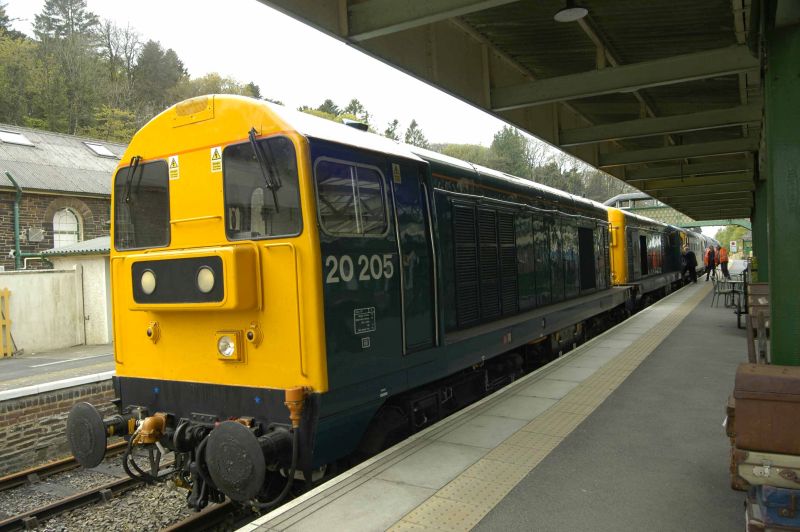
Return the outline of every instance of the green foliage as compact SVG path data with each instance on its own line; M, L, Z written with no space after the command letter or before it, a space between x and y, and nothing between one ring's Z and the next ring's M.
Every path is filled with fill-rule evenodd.
M404 139L405 143L408 144L423 148L429 148L430 145L422 130L414 118L405 132Z
M489 167L494 157L490 149L484 146L472 144L437 144L430 146L433 150L448 156L480 165Z
M718 230L715 236L716 240L719 241L721 246L728 248L731 240L739 240L749 231L745 228L737 225L728 225Z
M532 163L529 153L529 144L526 138L517 129L510 126L504 126L501 130L496 133L490 148L491 156L489 166L495 169L509 174L528 179L532 179Z
M99 23L97 16L88 10L85 0L46 0L41 13L35 16L34 29L35 34L40 40L51 39L63 39L78 36L83 38L94 35Z
M253 91L253 84L241 84L234 79L229 77L224 77L217 73L211 73L199 78L191 78L185 77L179 81L171 93L173 95L172 99L177 102L189 98L209 94L233 94L245 96L256 97ZM255 86L256 91L259 88Z
M330 99L326 99L320 106L316 108L316 110L326 114L334 116L338 116L341 112L338 106Z
M164 50L158 41L149 40L142 47L133 71L134 85L134 95L137 101L146 109L148 114L152 115L164 109L176 101L176 88L180 82L185 80L187 73L182 63L175 52L171 49Z
M15 124L24 124L26 116L30 114L32 107L37 101L41 101L41 96L37 81L41 76L41 64L38 58L36 45L32 41L21 39L16 39L7 34L0 34L0 114L5 122Z
M137 129L136 124L136 117L132 112L110 107L104 105L95 113L93 126L83 128L77 132L80 135L93 138L124 143L128 142Z
M396 118L392 122L388 123L387 127L384 131L383 136L396 141L400 140L399 134L398 132L399 122Z

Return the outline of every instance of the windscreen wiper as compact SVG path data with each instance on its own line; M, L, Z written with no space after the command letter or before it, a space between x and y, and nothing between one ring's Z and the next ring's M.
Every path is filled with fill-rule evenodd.
M279 206L277 196L277 190L281 185L280 181L275 176L271 170L261 144L256 139L256 132L255 128L251 128L248 135L250 142L252 148L258 161L259 165L266 187L271 190L273 198L276 213L279 213Z
M124 201L126 204L130 204L131 196L131 185L135 174L140 165L141 157L137 155L131 158L128 169L128 172L126 176L125 188Z

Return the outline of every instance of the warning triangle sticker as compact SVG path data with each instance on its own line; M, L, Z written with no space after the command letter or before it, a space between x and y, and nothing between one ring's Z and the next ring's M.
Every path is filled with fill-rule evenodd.
M173 168L177 168L178 166L177 160L176 159L172 159L170 167Z
M219 150L220 149L214 149L212 153L212 155L211 159L214 160L219 160L221 156Z

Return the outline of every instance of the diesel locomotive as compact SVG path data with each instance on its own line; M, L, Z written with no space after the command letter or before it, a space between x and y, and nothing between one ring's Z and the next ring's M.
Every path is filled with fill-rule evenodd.
M225 497L261 509L271 508L287 495L296 477L310 483L330 475L343 460L374 453L511 381L624 318L643 296L679 283L681 245L695 244L702 237L509 175L261 101L234 96L212 95L183 101L155 117L134 136L113 178L111 260L118 415L104 419L86 402L73 407L66 428L74 455L87 468L101 462L108 436L123 435L129 442L122 462L130 475L152 481L170 478L189 491L188 504L196 510ZM175 453L169 467L160 462L167 452Z

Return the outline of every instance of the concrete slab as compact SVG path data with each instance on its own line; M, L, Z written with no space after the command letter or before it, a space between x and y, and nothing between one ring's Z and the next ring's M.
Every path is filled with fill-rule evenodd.
M538 397L521 395L514 395L508 397L501 402L495 405L486 411L486 414L530 421L556 403L556 399Z
M486 454L487 450L483 448L470 445L462 445L440 441L434 441L421 450L402 460L381 473L377 478L384 480L403 483L428 488L439 489Z
M512 434L528 423L527 420L482 414L475 417L451 431L438 438L440 441L486 448L487 449L493 448Z
M522 395L555 399L560 399L580 383L577 382L551 379L546 378L539 381L535 382L519 391L515 392L519 395Z
M404 513L411 510L436 492L432 489L379 479L372 479L335 500L336 504L323 507L301 521L286 528L275 528L275 530L285 530L293 532L350 532L354 530L385 530L396 522L398 511Z
M581 382L598 370L595 368L573 367L566 365L549 374L547 378L557 380L570 381L578 383Z

